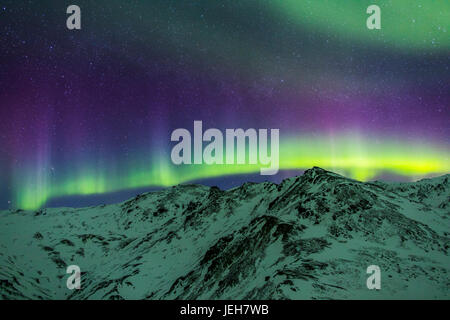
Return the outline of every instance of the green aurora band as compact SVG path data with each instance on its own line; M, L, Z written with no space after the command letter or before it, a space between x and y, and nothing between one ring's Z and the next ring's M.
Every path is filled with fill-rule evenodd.
M450 150L421 142L390 139L378 139L363 137L353 132L330 137L314 136L289 137L280 141L280 170L301 170L317 166L363 181L370 180L383 173L402 175L412 181L431 175L447 174L450 170L449 160ZM165 187L196 180L239 174L259 174L261 165L216 165L172 165L170 158L149 156L136 161L132 161L113 168L107 168L100 163L95 167L79 167L70 171L63 181L53 181L50 174L45 174L33 175L29 174L25 176L23 171L14 173L15 189L20 191L15 194L15 207L27 210L33 210L44 206L49 199L74 195L91 195L145 187Z
M371 42L390 46L402 50L410 50L414 48L418 50L432 48L441 49L450 47L450 39L446 26L449 26L450 16L450 1L442 1L401 0L385 1L362 0L330 1L312 1L285 0L281 1L270 1L270 5L282 15L291 19L303 28L307 28L315 30L320 30L328 34L333 33L340 36L344 35L352 41ZM365 24L367 16L361 15L371 3L380 6L382 19L382 28L377 32L368 33Z

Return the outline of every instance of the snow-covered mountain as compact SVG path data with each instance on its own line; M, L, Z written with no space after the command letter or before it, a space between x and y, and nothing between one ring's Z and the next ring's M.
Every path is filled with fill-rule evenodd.
M319 168L312 168L301 176L287 179L280 183L246 183L239 187L226 191L199 185L180 185L160 191L143 194L120 204L77 209L66 208L44 209L35 212L13 211L0 211L0 297L4 299L295 299L346 299L415 298L450 299L449 221L450 203L449 175L412 183L358 182ZM78 265L81 270L81 290L70 290L66 287L67 265ZM368 265L379 265L381 272L381 290L369 290L366 285Z

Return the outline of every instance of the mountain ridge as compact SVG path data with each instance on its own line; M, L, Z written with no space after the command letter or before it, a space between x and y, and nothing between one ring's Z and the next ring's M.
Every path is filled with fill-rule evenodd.
M76 209L68 208L47 209L19 214L9 211L0 215L0 262L7 267L0 270L0 298L51 299L262 299L429 298L448 299L450 261L448 256L449 238L448 230L449 175L411 183L358 182L314 166L299 176L285 179L279 185L271 182L249 183L227 190L199 185L184 184L140 195L119 204ZM71 291L65 287L66 267L72 264L79 265L82 271L82 289ZM382 272L382 290L368 290L365 284L367 277L366 268L370 265L379 265Z

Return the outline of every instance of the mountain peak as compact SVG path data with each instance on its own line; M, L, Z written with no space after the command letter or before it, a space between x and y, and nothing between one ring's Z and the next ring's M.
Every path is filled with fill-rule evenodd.
M304 174L321 174L329 172L329 171L326 170L316 166L314 166L310 169L305 170Z
M328 171L319 167L316 166L312 167L312 168L305 171L304 170L303 177L306 177L310 179L314 179L318 177L328 177L332 176L338 178L345 178L343 177L330 171Z

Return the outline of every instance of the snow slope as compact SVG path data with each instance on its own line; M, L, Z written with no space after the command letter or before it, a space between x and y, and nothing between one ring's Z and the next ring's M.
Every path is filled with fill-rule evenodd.
M180 185L160 191L143 194L120 204L77 209L68 208L44 209L35 212L13 211L0 211L0 298L5 299L385 299L449 299L450 278L449 237L449 175L412 183L358 182L315 167L301 176L287 179L278 185L271 183L248 183L228 191L197 185ZM66 266L76 264L82 271L81 290L69 290L66 286ZM378 265L381 270L381 290L368 290L366 285L368 265Z

